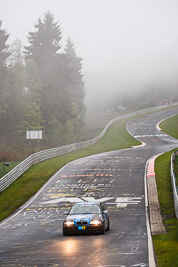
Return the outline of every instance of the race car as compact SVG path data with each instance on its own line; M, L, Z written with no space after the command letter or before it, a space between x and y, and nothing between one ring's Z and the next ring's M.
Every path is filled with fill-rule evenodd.
M83 233L93 233L104 234L105 230L109 230L110 228L110 224L108 210L107 210L102 202L93 201L85 202L87 201L83 201L81 202L75 203L72 207L69 212L65 212L66 217L63 223L63 234L64 236L76 233L82 234Z

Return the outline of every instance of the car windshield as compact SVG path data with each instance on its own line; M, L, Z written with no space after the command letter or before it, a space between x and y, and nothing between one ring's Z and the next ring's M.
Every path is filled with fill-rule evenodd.
M92 213L96 214L99 214L100 212L100 210L98 206L96 205L74 205L71 210L70 213L71 214L94 214Z

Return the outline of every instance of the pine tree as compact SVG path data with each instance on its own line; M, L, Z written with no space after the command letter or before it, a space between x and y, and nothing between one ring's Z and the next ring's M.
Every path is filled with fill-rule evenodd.
M79 113L81 117L84 114L85 108L83 101L84 101L85 93L84 87L83 76L81 73L82 68L82 64L81 63L82 59L77 56L75 52L74 44L71 42L70 38L68 38L67 43L65 50L65 52L67 60L67 65L70 72L70 81L68 87L69 93L70 91L71 99L72 103L75 103L78 109L78 113Z
M8 67L8 59L10 55L9 49L9 45L7 43L7 39L8 41L9 34L6 33L6 30L2 29L2 22L0 19L0 126L1 126L0 130L0 134L1 136L3 135L4 136L8 134L8 121L7 114L6 112L9 105L8 101L9 99L9 83L8 78L9 74Z
M78 136L83 122L82 120L85 109L84 103L83 102L85 93L84 90L84 83L82 79L81 69L82 67L80 58L76 56L72 42L68 41L65 53L60 53L61 45L60 46L61 34L60 25L54 21L54 17L50 12L46 12L43 19L39 19L35 27L35 32L30 32L28 38L30 45L25 47L25 51L26 59L31 59L36 63L42 84L40 93L41 97L40 109L44 120L45 120L45 134L48 139L54 139L54 135L57 140L65 140L61 136L67 128L70 133L71 130L74 137ZM68 136L72 136L69 132Z
M8 60L10 66L12 67L18 62L22 63L23 65L24 61L24 58L22 50L23 45L22 44L20 40L18 39L17 39L11 44L10 48L11 54Z
M7 60L10 55L9 49L9 45L6 44L8 43L6 43L9 37L9 36L10 35L5 32L7 31L1 28L2 26L2 22L0 19L0 71L4 70L2 69L7 67Z
M26 60L25 65L25 89L24 87L25 93L25 97L24 101L25 109L23 119L21 123L22 126L19 125L19 129L24 129L24 131L31 130L41 130L43 127L44 123L41 111L41 95L42 85L37 66L35 62L31 59L28 60Z
M62 37L61 36L61 32L60 27L58 23L54 22L54 16L48 11L44 16L43 20L39 19L35 26L36 31L34 32L29 32L29 35L28 40L30 44L30 46L25 46L26 51L25 52L26 58L33 58L37 65L44 81L46 81L46 75L49 75L48 71L52 72L51 71L51 67L53 66L55 56L60 49L61 47L60 42Z
M33 59L37 66L41 80L42 84L41 97L41 110L43 117L45 121L45 133L47 138L53 138L53 137L61 134L55 124L59 125L64 124L67 120L71 109L70 104L69 95L66 89L67 85L68 74L65 62L63 55L59 53L61 47L60 43L61 39L61 32L60 27L58 23L54 22L54 16L49 12L47 12L42 20L40 18L35 26L36 31L29 33L29 38L30 47L25 46L26 51L25 54L27 59ZM61 139L59 135L57 139Z
M85 92L84 87L83 76L81 72L82 68L82 64L81 63L82 59L77 56L75 50L74 45L70 39L71 38L68 38L67 43L65 50L65 54L67 67L70 74L69 82L67 88L68 91L70 95L71 103L71 111L70 118L74 120L73 121L75 131L75 135L79 138L81 134L81 130L83 126L83 117L85 113L85 107L84 102Z
M8 103L9 103L7 110L8 121L9 129L9 133L14 136L16 134L18 125L22 119L23 118L24 110L24 98L25 94L24 89L25 86L24 81L24 75L25 75L23 63L17 60L16 62L14 61L12 67L10 71L9 79L10 83Z

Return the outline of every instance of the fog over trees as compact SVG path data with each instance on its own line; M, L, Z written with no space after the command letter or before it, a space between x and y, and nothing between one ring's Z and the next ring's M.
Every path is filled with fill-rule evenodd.
M1 70L0 97L0 137L13 137L18 136L19 140L24 140L26 131L33 130L43 130L43 138L54 145L66 144L80 139L82 134L83 119L85 112L84 98L85 94L84 83L82 73L82 59L76 55L75 48L70 38L68 38L64 52L61 52L61 44L62 32L59 25L55 20L54 16L48 11L42 19L38 19L34 31L30 31L28 38L29 45L24 47L18 39L12 44L11 49L8 44L8 35L2 26L2 20L0 26L0 66Z

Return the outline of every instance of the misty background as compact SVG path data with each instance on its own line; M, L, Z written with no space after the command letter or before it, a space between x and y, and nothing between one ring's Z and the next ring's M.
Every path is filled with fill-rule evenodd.
M61 45L61 51L65 53L66 42L70 38L74 47L77 58L81 60L81 69L82 79L84 83L85 94L84 103L86 107L84 121L89 124L100 123L101 116L109 117L115 116L121 113L120 106L126 108L126 112L158 105L165 100L174 101L178 100L178 29L177 31L178 19L177 12L178 8L178 4L177 0L160 0L156 1L130 0L33 0L0 0L0 19L2 22L2 27L10 35L7 41L10 46L16 39L20 40L23 46L29 46L28 38L30 33L35 31L35 25L39 19L43 19L46 12L49 12L54 15L55 22L59 23L62 34Z
M63 38L62 42L65 43L68 36L74 42L77 54L84 60L82 62L86 93L85 102L89 110L96 109L107 104L109 99L115 98L119 98L119 94L134 92L136 93L148 91L155 87L167 87L167 94L165 93L166 98L170 97L169 93L170 87L177 85L178 55L178 30L177 32L178 18L177 14L178 6L178 2L173 0L150 1L136 0L73 0L19 0L15 1L11 0L0 0L0 17L3 21L3 25L10 34L10 40L20 39L24 45L27 44L27 36L29 31L33 30L34 24L49 9L61 26Z

